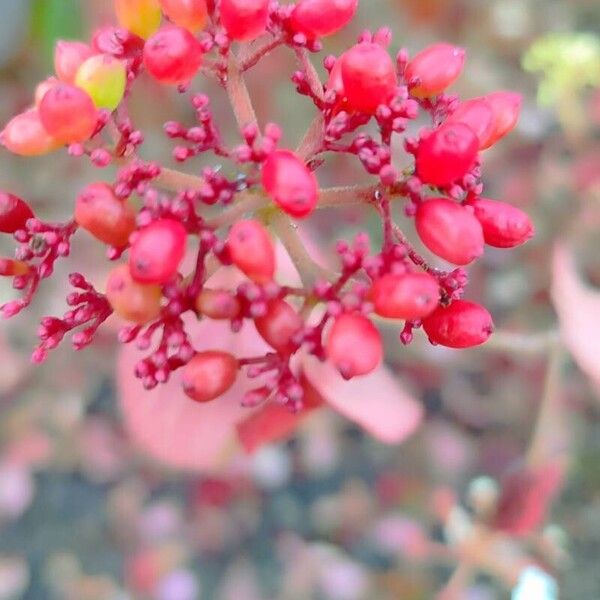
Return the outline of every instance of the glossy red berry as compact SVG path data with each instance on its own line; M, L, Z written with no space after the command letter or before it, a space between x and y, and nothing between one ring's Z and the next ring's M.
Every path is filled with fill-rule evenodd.
M78 143L88 140L94 132L97 124L98 114L93 102L89 95L81 89L72 85L62 83L50 88L42 99L39 106L39 116L44 127L51 136L65 144Z
M467 348L477 346L487 341L494 329L492 318L488 311L483 307L475 303L464 300L455 300L449 307L440 307L434 312L423 320L423 327L431 342L437 344L453 348Z
M294 351L297 347L293 342L293 337L303 326L303 320L293 307L284 300L278 299L270 302L267 311L265 315L254 320L256 328L259 333L268 344L281 354L288 354Z
M192 400L203 403L216 399L232 387L236 379L238 368L237 360L231 354L216 350L197 353L183 370L182 383L184 391Z
M480 148L485 148L494 132L495 126L495 121L494 112L490 104L483 98L469 100L460 104L452 114L447 118L446 123L462 123L470 127L476 135L479 141Z
M373 303L375 312L382 317L410 320L420 319L431 313L439 303L440 293L438 281L431 275L427 273L407 273L403 274L387 274L374 281L371 291L371 299Z
M115 0L115 9L118 21L122 27L135 34L145 39L154 33L160 25L161 19L161 12L158 0Z
M12 153L23 156L33 156L42 155L52 151L60 146L61 142L50 135L44 127L41 121L38 109L34 108L17 115L9 121L2 132L2 144Z
M195 301L195 306L198 314L217 320L227 320L234 319L239 316L241 308L240 302L230 291L226 290L204 288L197 297Z
M408 64L405 73L405 79L410 85L413 81L410 90L413 95L419 97L426 97L438 95L447 89L450 85L456 81L462 72L465 60L465 49L445 43L438 43L427 47L417 54L413 58Z
M473 166L479 150L479 140L471 128L463 123L451 123L445 124L423 136L419 143L416 156L416 173L422 181L433 186L444 187L463 177Z
M467 202L473 208L475 216L481 225L485 241L490 246L501 248L512 248L523 244L533 237L535 231L534 226L529 217L525 212L507 203L484 198L478 198Z
M234 265L238 268L249 278L261 284L272 280L275 273L276 260L274 247L268 232L258 220L244 220L236 223L230 230L227 241L230 257Z
M308 39L329 36L341 30L351 21L355 14L358 6L358 0L299 0L294 9L291 16L291 25L294 30L304 34Z
M144 64L149 73L158 81L165 84L174 85L185 84L192 80L200 67L203 57L201 43L186 29L173 25L168 25L163 27L146 42L144 49Z
M336 319L329 333L326 348L327 357L336 367L345 379L368 374L378 367L383 357L383 348L380 333L368 318L359 314L343 314Z
M343 84L348 105L351 109L373 115L379 105L387 103L394 95L397 84L396 68L387 50L377 43L362 42L349 49L341 58L341 71Z
M522 101L522 96L518 93L507 91L499 91L486 95L484 98L492 108L494 115L494 125L492 133L486 144L483 148L489 147L512 131L516 125L519 119Z
M135 229L135 211L115 195L113 189L105 183L95 183L87 186L79 195L76 202L74 216L78 224L96 238L106 244L117 247L125 247L128 243L129 237Z
M20 198L8 192L0 192L0 232L5 233L13 233L18 230L23 229L28 219L33 218L34 214L29 204Z
M95 54L94 50L87 44L77 41L71 41L59 40L56 44L54 54L54 66L57 77L62 81L70 84L74 83L75 76L79 68L83 62Z
M122 264L113 269L109 276L106 288L106 296L116 315L125 320L140 324L145 324L155 319L159 316L161 308L161 299L162 295L160 286L144 284L134 281L127 264Z
M258 37L265 32L267 26L269 11L269 0L221 0L220 5L220 15L221 23L230 38L234 40L245 41L249 41Z
M205 27L208 16L208 10L205 0L159 0L163 12L174 24L184 28L193 33L200 31Z
M434 198L421 203L417 210L415 222L418 235L428 249L441 258L456 265L467 265L484 253L484 239L481 225L470 210L455 202L445 198Z
M186 247L187 233L184 227L180 222L170 219L159 219L136 233L132 242L129 259L130 268L132 276L138 282L162 284L167 282L174 277L184 256Z
M318 200L318 182L313 172L308 169L304 163L293 152L286 150L278 150L271 153L265 162L262 171L262 182L266 192L284 212L298 218L307 217L314 209Z

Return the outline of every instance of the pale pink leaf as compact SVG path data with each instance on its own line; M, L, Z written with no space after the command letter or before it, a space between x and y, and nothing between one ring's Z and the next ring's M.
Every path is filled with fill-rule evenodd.
M553 261L553 275L552 296L559 319L561 333L564 343L582 370L596 385L600 391L600 292L595 291L584 283L579 275L573 250L564 241L555 245Z
M394 444L402 442L416 431L421 423L424 415L422 406L403 386L401 381L384 365L371 374L346 381L329 362L321 362L312 356L303 356L302 363L305 376L333 409L360 425L376 438L385 443Z

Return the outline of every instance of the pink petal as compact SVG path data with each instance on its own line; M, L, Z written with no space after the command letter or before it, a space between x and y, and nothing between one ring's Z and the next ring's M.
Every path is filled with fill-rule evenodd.
M401 383L387 367L383 366L371 374L346 381L331 364L321 362L312 356L304 356L302 362L305 376L330 406L343 415L359 424L376 438L385 443L394 444L402 442L417 430L423 419L423 409L420 403L402 387Z
M596 385L600 391L600 318L600 294L585 284L579 275L573 251L565 242L555 245L553 264L553 278L552 295L555 308L558 314L561 332L564 343L569 350L580 367Z

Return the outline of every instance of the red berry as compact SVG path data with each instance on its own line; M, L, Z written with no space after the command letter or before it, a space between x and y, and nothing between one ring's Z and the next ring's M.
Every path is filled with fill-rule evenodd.
M78 224L99 240L111 246L122 247L128 244L129 237L135 228L135 212L124 202L115 195L113 189L105 183L95 183L87 186L80 194L76 202L74 216Z
M394 95L397 83L397 77L394 63L386 50L380 44L363 42L351 47L341 58L341 68L343 84L348 104L351 109L373 115L379 105L387 103Z
M13 233L18 230L23 229L28 219L33 218L34 214L30 206L22 199L8 192L0 192L0 232L7 233Z
M489 147L508 134L516 125L518 121L520 113L522 101L522 96L518 93L506 91L499 91L486 95L484 98L492 108L494 115L494 124L493 131L484 148Z
M233 264L252 280L261 283L271 281L274 277L276 261L274 247L268 232L260 222L255 220L244 220L236 223L230 230L227 241L230 256Z
M523 244L533 237L535 231L534 226L527 214L521 210L507 203L484 198L478 198L467 202L469 206L473 207L475 216L482 226L485 241L488 245L499 248L512 248Z
M91 98L86 92L77 87L62 83L50 88L42 99L39 106L39 114L43 126L52 137L66 144L82 142L88 140L94 132L97 124L97 111Z
M336 367L345 379L370 373L381 363L383 355L383 348L380 333L368 318L359 314L343 314L336 319L329 333L326 349L327 357Z
M426 48L414 56L407 66L405 73L405 80L409 83L416 82L411 88L411 93L418 97L427 97L437 95L441 93L458 79L463 69L465 58L465 49L445 43L437 43Z
M466 348L480 345L487 341L494 329L492 318L488 311L483 307L475 303L464 300L455 300L449 307L440 307L434 312L423 320L423 327L431 342L453 348Z
M327 91L334 91L336 94L336 102L334 108L334 112L338 112L342 110L350 111L347 100L342 75L342 60L345 54L342 54L336 61L330 72L328 80L325 87Z
M439 284L432 275L425 273L407 273L405 274L387 274L374 281L371 291L371 299L374 305L374 310L378 315L389 318L410 320L419 319L431 313L438 306L440 295Z
M77 41L69 41L59 40L56 44L54 54L54 66L57 77L62 81L70 84L74 83L75 76L79 68L83 62L95 54L94 50L87 44Z
M420 179L426 183L435 186L447 186L464 176L473 165L477 157L479 146L479 140L471 128L463 123L451 123L443 125L437 129L421 137L416 156L416 172Z
M186 29L173 25L168 25L163 27L146 42L144 49L144 63L149 73L157 80L162 83L172 85L185 84L192 80L200 67L203 58L201 43Z
M240 303L236 297L230 292L226 290L216 290L205 288L201 292L197 297L195 303L196 310L200 314L216 320L230 319L234 319L239 315L241 308Z
M111 271L106 288L106 296L114 311L117 315L125 320L140 324L144 324L155 319L159 316L161 308L161 299L162 295L160 286L143 284L132 280L128 264L122 264Z
M61 143L49 134L44 127L41 121L38 109L34 108L17 115L10 120L2 132L2 144L12 153L23 156L33 156L42 155L52 151L59 147Z
M138 232L133 239L130 254L129 261L132 277L139 282L160 284L168 282L176 273L185 253L187 236L186 230L180 222L170 219L161 219L152 223Z
M203 29L206 24L208 16L208 12L205 0L159 0L163 13L176 25L183 27L193 33L195 33Z
M257 330L264 340L278 352L285 355L294 351L296 347L292 341L293 336L303 327L303 320L293 307L284 300L278 299L269 303L267 313L263 316L255 319L255 325Z
M262 182L265 190L273 199L283 211L299 219L307 216L314 210L318 200L318 182L313 172L309 170L306 166L293 152L286 150L278 150L271 153L265 162L262 171Z
M269 0L221 0L220 7L220 15L221 23L230 38L234 40L245 41L249 41L258 37L265 32L267 25L269 13Z
M44 80L39 83L36 87L34 95L34 103L36 107L38 107L45 94L53 87L60 83L60 81L58 78L51 76Z
M451 263L458 265L467 265L484 253L484 240L482 227L471 211L459 204L445 198L434 198L423 202L419 205L416 215L416 228L420 238L427 248L436 255Z
M184 369L182 379L183 390L194 401L203 403L216 399L228 390L235 382L238 369L238 363L234 356L228 353L220 351L205 351L196 354Z
M324 37L331 35L343 29L353 18L358 6L358 0L299 0L292 13L291 20L291 25L294 30L303 34L308 38Z
M476 135L479 141L480 148L487 147L489 141L494 132L495 126L494 112L490 104L483 98L469 100L460 104L454 112L447 118L446 123L462 123L470 127Z
M29 265L25 262L8 258L0 258L0 276L10 277L26 275L29 271Z

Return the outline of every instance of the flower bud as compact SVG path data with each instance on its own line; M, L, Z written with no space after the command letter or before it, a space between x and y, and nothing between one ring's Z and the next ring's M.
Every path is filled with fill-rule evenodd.
M407 66L405 73L405 79L408 83L415 82L410 89L412 95L419 97L428 97L437 95L445 91L450 85L456 81L462 72L465 60L465 49L445 43L438 43L429 46L414 56Z
M197 353L183 370L182 383L184 391L192 400L202 403L216 399L228 390L235 382L238 369L238 363L234 356L228 353L214 350Z

